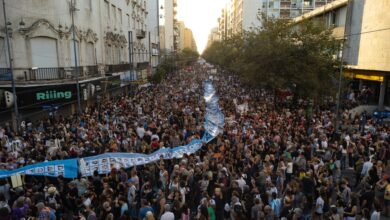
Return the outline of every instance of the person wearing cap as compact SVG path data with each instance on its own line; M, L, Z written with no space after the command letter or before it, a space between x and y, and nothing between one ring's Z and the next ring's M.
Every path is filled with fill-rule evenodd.
M342 219L339 213L338 212L337 207L335 205L331 205L333 206L330 206L330 219L333 220L342 220Z
M112 208L110 202L106 201L107 202L104 202L102 206L102 210L101 215L99 219L104 220L114 220L114 214L112 212Z

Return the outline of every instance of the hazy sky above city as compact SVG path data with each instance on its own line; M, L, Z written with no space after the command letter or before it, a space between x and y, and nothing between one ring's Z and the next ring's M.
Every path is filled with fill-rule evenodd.
M209 33L212 28L217 26L218 22L217 21L218 17L221 15L221 11L224 7L227 1L225 0L178 0L177 12L177 19L180 21L184 21L186 27L190 28L193 32L195 40L196 41L199 53L200 53L204 50L207 43Z

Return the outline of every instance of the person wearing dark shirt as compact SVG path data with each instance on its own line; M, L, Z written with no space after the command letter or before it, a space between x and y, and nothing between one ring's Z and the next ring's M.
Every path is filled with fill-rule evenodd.
M302 182L302 186L303 192L305 195L306 196L314 196L315 188L315 183L312 177L312 176L311 172L307 172L305 177L303 177Z
M216 206L215 205L215 210L216 220L223 220L224 218L224 209L225 201L222 194L221 189L222 188L216 188L214 194L214 198L213 198L215 202Z
M365 189L363 193L361 194L360 199L361 204L361 209L368 208L366 209L371 210L374 201L375 195L374 190L373 192L371 185L367 185L369 184L365 185Z

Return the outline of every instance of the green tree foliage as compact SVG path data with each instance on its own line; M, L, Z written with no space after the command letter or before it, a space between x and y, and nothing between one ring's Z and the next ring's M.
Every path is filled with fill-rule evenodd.
M199 57L200 56L198 52L196 51L194 51L189 48L185 48L180 52L179 53L177 57L178 66L181 67L187 66L191 64L196 61Z
M156 73L152 76L151 81L154 83L159 83L167 76L165 75L171 72L174 71L175 67L174 60L173 58L166 58L158 67Z
M289 88L293 89L296 95L314 98L320 98L326 95L333 95L335 91L332 80L337 72L338 61L334 58L339 49L339 42L332 37L332 30L328 29L321 23L315 23L308 21L293 26L289 21L283 20L268 20L263 23L263 27L242 34L223 41L215 42L205 50L202 56L209 62L220 66L240 75L243 81L254 86L272 89Z

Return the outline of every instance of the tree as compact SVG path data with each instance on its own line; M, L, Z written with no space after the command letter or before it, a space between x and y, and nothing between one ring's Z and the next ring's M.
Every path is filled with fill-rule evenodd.
M264 22L262 27L253 30L223 41L213 43L202 55L207 61L227 68L227 69L240 75L243 81L253 86L264 87L274 90L282 88L289 88L293 90L296 95L314 98L320 98L325 95L333 95L335 90L332 87L332 78L337 72L336 68L338 61L334 58L338 51L338 47L339 43L332 36L332 31L328 29L321 23L316 23L309 21L303 22L298 25L292 25L291 21L270 19Z
M193 49L188 48L184 48L178 55L177 57L178 65L181 67L187 66L194 62L199 58L199 53L196 51L191 50Z

